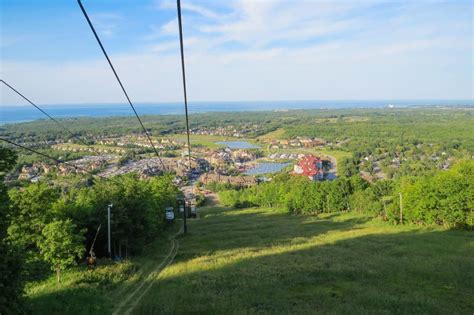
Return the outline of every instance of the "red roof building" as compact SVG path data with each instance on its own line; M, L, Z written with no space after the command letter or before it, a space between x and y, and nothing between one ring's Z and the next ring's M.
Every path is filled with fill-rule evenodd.
M313 155L307 155L297 163L294 167L294 173L301 175L306 176L312 180L323 179L323 174L324 176L322 161L320 158Z

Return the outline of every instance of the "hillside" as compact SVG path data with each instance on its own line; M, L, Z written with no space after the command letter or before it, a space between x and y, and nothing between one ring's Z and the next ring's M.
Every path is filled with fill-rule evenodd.
M58 313L58 306L67 300L70 313L111 313L118 303L134 293L133 298L119 311L139 314L162 313L231 313L237 310L246 313L324 313L328 312L363 313L468 313L474 309L474 241L472 232L448 230L438 227L396 226L353 213L324 214L318 217L290 215L281 211L258 208L240 210L209 208L202 211L200 219L189 221L189 234L178 236L179 250L173 262L161 272L147 277L146 271L104 291L98 290L101 286L71 284L56 291L50 288L55 285L53 280L30 289L30 306L38 313ZM140 267L145 262L150 264L155 253L149 251L132 263ZM159 265L168 251L169 247L154 259L155 266ZM137 292L133 291L144 278L144 284Z

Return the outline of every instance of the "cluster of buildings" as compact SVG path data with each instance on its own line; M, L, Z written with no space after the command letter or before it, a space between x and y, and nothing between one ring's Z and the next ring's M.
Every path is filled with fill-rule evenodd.
M42 175L46 175L54 171L55 172L60 175L81 174L103 169L108 165L110 161L116 159L118 156L110 155L103 155L99 156L86 156L80 159L72 161L68 161L67 164L63 163L56 165L52 165L42 162L38 162L28 165L23 166L18 177L18 180L25 180L33 182L39 180Z
M69 161L68 164L58 164L58 173L61 175L67 175L77 173L85 173L103 169L113 160L117 159L117 155L102 155L98 156L85 156L79 159L73 161Z
M210 127L199 127L191 129L190 133L194 135L201 135L222 136L228 136L240 138L253 134L257 133L260 129L259 125L255 124L244 124L239 126L230 125L226 126Z
M108 136L95 139L96 147L91 148L70 143L53 144L54 149L63 151L100 153L99 155L89 156L63 164L50 166L45 163L36 163L22 168L18 179L33 181L43 174L47 174L53 169L57 175L66 175L93 171L107 177L115 176L134 172L145 178L159 175L167 171L175 172L178 179L189 178L197 178L201 173L206 173L200 177L203 183L209 182L228 183L235 186L247 187L256 184L257 180L252 176L237 175L247 170L259 158L259 151L251 148L229 148L213 150L206 148L196 149L191 159L191 169L189 165L189 160L185 152L181 157L144 158L134 161L130 161L122 165L118 162L118 156L113 153L121 155L127 153L128 148L145 147L151 147L147 137L138 135L130 135L128 136ZM314 180L324 179L324 160L311 155L292 153L272 153L267 158L271 160L299 160L294 167L293 174L306 176ZM238 137L250 132L255 132L260 126L251 124L237 127L231 126L193 129L192 134L213 135L222 135ZM271 145L279 148L292 147L310 147L326 144L325 139L298 137L290 140L271 140ZM170 149L185 148L185 143L169 138L153 138L153 142L156 147ZM213 169L215 174L207 173ZM230 174L238 176L225 176Z
M64 143L64 141L60 139L56 139L58 140L47 140L31 142L26 141L19 143L22 145L26 147L45 146L52 146L58 144ZM72 142L71 140L68 142Z
M107 154L111 153L120 154L124 154L128 151L125 149L114 147L106 147L102 148L98 147L91 148L86 146L69 144L60 144L58 145L53 145L52 148L56 150L68 152L83 152L98 153Z
M42 174L48 174L51 170L52 166L49 165L43 162L37 162L30 165L26 165L22 167L20 173L18 177L18 180L25 180L34 182L37 181Z
M163 172L163 168L158 158L152 158L148 159L144 159L128 163L120 167L112 167L107 169L100 174L102 176L108 177L126 174L128 173L137 172L142 178L146 178L162 174Z
M92 152L104 154L112 153L121 154L125 154L129 148L153 148L147 137L138 135L136 136L125 136L101 138L95 140L95 144L93 148L84 146L65 143L54 145L52 147L57 150L71 152ZM187 146L185 142L181 142L175 139L163 138L156 138L151 140L155 148L160 149L172 150Z
M138 135L136 136L127 136L104 138L96 141L97 144L113 146L126 147L138 147L151 148L150 142L146 136ZM156 138L152 140L153 145L158 149L163 149L180 147L185 144L176 140L167 138Z
M122 166L112 166L103 171L100 175L107 177L121 175L129 173L138 173L141 178L148 178L159 175L166 171L174 171L178 177L187 177L195 173L199 173L201 169L205 169L207 162L202 159L191 157L191 170L189 167L189 159L184 155L181 159L163 158L159 158L157 157L141 159L136 161L129 162Z
M233 150L226 148L227 149L215 150L211 151L204 154L203 159L207 160L209 164L218 170L222 170L226 169L229 165L237 165L251 161L256 159L256 154L251 150L237 149L239 150Z
M268 156L268 158L274 160L279 159L292 160L301 159L305 157L305 154L287 153L273 153Z
M449 157L447 153L443 151L432 153L419 151L414 153L412 150L407 150L391 153L386 152L374 155L370 154L361 158L359 166L361 177L370 182L377 180L391 178L404 164L419 163L426 165L431 165L443 170L448 170L453 162L453 157ZM421 150L423 145L419 144L415 147Z
M232 150L231 153L234 162L239 163L243 163L254 160L256 159L256 155L254 151L250 150L239 149L237 150Z
M304 147L308 148L326 145L327 144L326 140L319 138L299 137L293 138L295 139L271 140L269 142L269 148L272 149L282 149L291 148Z
M227 184L239 187L250 187L256 185L258 182L256 178L252 176L227 176L216 173L205 173L199 177L199 181L205 185L212 184L210 183Z

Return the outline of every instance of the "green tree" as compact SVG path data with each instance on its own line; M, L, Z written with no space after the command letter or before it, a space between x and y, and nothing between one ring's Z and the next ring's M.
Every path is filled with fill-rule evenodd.
M7 237L6 229L9 223L9 205L10 201L7 192L7 188L3 182L6 172L13 167L16 159L16 154L12 151L6 148L0 148L0 314L17 313L22 313L22 304L21 295L23 287L23 283L21 277L22 263L21 256L16 248Z
M31 184L24 188L10 190L9 194L11 199L12 205L11 222L8 231L10 239L16 244L26 250L34 250L43 229L47 223L51 221L52 217L51 209L60 196L60 190L50 186L45 183L38 183L36 184Z
M84 252L84 247L83 245L84 237L76 232L76 225L73 224L71 220L56 220L46 225L42 232L42 239L38 244L45 261L47 261L51 266L51 270L56 271L58 283L60 280L60 275L61 271L75 264L77 257L81 257ZM83 233L86 231L80 231Z
M346 159L341 159L338 163L337 167L338 169L338 174L339 176L350 177L355 175L358 174L358 160L354 158L344 158Z

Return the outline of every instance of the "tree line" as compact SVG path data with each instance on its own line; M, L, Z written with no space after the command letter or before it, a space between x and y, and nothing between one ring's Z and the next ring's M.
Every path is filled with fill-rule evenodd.
M461 227L474 228L474 161L469 160L460 162L448 171L438 171L434 174L423 176L407 176L394 180L381 180L371 183L364 180L359 175L344 176L332 181L315 182L301 176L293 176L286 174L275 176L271 181L246 189L230 189L218 191L221 201L224 205L234 207L248 207L252 206L273 207L283 207L290 213L303 215L345 211L356 211L372 216L377 216L394 223L435 224L456 228Z

